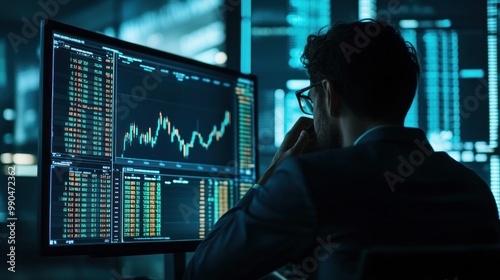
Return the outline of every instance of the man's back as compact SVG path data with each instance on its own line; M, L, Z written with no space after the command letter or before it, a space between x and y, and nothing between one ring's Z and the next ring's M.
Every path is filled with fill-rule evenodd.
M328 260L319 264L319 276L331 274L345 277L353 274L361 251L369 246L386 245L442 245L486 243L498 243L498 211L489 187L473 172L451 158L446 153L433 151L421 130L398 127L382 127L362 137L356 145L347 148L301 156L297 161L303 171L305 181L317 210L321 238L338 246L333 252Z

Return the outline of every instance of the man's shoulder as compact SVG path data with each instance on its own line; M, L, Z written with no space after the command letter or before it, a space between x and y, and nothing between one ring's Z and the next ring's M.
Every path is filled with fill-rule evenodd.
M341 148L317 151L311 153L303 154L295 159L302 164L311 165L317 165L315 164L323 165L327 164L334 165L338 164L343 166L347 166L351 164L359 165L360 161L364 159L377 157L377 153L374 153L374 151L381 151L385 148L381 146L379 142L371 142L353 146Z
M387 177L392 179L396 178L400 181L409 183L422 181L431 182L442 180L451 181L455 178L460 178L476 185L481 185L485 184L476 173L451 157L447 153L435 151L425 146L409 142L372 141L344 148L327 150L307 154L291 159L290 163L296 172L304 174L304 177L321 178L328 181L342 179L360 184L368 183L373 184L377 183L386 184Z

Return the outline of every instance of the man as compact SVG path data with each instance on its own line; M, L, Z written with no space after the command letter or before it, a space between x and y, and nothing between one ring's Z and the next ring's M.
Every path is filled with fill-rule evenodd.
M313 120L301 118L287 135L270 166L256 186L241 199L238 204L221 218L195 252L186 272L186 279L256 279L291 262L295 262L295 271L303 278L313 274L319 279L354 279L361 250L378 245L442 245L492 243L498 242L498 210L489 187L474 173L442 152L434 152L422 130L403 127L404 119L414 97L420 70L415 51L392 26L380 21L360 21L349 23L337 23L324 34L309 35L302 58L311 80L311 86L296 93L300 106L304 113L313 115ZM313 121L315 132L311 135L305 130ZM303 153L313 143L319 151Z

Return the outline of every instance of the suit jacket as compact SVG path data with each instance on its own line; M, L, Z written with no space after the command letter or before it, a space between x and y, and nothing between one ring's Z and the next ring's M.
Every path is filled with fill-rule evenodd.
M429 144L423 130L393 126L384 126L367 132L351 147L307 154L284 161L265 185L257 189L251 189L233 208L220 218L214 227L197 249L186 270L185 279L256 279L292 261L296 274L303 277L314 275L319 279L354 279L361 249L379 245L457 245L499 242L498 210L493 195L485 182L472 171L442 152L435 152Z

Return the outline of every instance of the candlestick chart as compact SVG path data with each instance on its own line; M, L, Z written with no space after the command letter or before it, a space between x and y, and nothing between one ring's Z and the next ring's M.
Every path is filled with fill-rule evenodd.
M154 115L147 112L135 116L141 116L140 119L121 124L118 136L121 144L117 145L117 155L123 158L132 158L199 163L208 164L225 165L234 158L234 136L231 116L231 112L227 110L219 112L209 112L199 115L180 113L180 109L170 112L166 110L158 112Z

